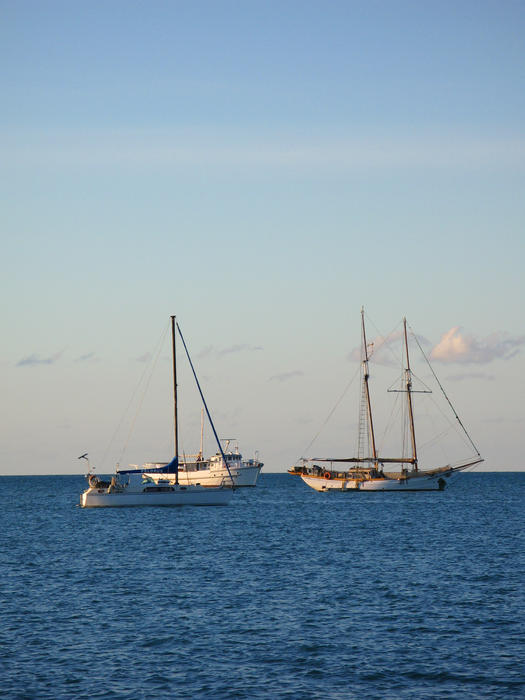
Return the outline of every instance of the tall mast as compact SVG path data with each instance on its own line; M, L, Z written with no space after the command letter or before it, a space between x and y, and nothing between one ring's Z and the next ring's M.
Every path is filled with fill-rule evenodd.
M368 421L370 439L372 450L372 456L376 462L377 466L377 457L373 424L371 405L368 381L369 377L368 358L368 354L364 318L364 310L363 307L361 311L362 321L362 335L364 359L363 362L363 378L366 398Z
M199 458L202 459L203 453L203 444L204 424L204 410L205 409L201 408L201 434L200 445Z
M415 470L418 471L418 465L416 443L414 421L412 399L411 397L412 393L412 388L411 373L409 355L407 333L406 318L403 319L404 331L404 336L406 359L405 379L406 385L407 398L410 430L411 436L413 461Z
M178 484L178 430L177 407L177 383L176 360L175 326L175 316L171 316L172 344L173 370L173 380L174 402L174 446L175 458L177 466L176 473L176 484Z

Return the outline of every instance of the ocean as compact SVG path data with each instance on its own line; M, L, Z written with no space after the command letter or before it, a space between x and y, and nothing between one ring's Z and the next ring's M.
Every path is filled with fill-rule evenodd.
M0 698L16 699L148 699L181 698L325 700L370 699L508 699L525 697L524 532L525 473L462 473L445 492L393 494L377 493L318 494L294 476L262 473L256 488L237 491L229 507L82 509L77 505L86 480L80 476L1 477L0 620Z

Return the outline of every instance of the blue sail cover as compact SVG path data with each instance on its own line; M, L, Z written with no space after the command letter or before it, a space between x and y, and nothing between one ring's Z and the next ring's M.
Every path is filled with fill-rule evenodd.
M119 474L144 473L171 473L178 474L178 458L179 457L175 456L170 463L159 467L151 468L146 468L117 470Z
M164 467L163 470L168 473L178 473L178 457L179 456L175 455L171 462Z

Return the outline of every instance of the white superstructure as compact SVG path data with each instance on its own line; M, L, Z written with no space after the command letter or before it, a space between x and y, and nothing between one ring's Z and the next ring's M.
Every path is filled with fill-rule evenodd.
M219 452L207 459L203 459L200 453L196 455L181 456L179 463L179 483L186 485L218 486L224 483L231 484L232 479L234 487L254 487L264 464L256 458L244 460L237 447L236 451L230 451L226 448L223 453L227 463L228 469L224 463L223 455ZM141 468L156 480L159 475L152 471L166 466L166 463L145 463Z

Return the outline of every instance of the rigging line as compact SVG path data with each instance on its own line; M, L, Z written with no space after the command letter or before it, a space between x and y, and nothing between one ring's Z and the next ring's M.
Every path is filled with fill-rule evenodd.
M429 401L425 401L425 417L430 422L432 429L437 431L425 441L419 443L419 453L423 455L427 449L429 451L435 447L439 448L446 461L450 461L446 448L446 444L443 439L450 431L454 431L464 443L466 437L457 430L457 424L451 421L449 415L444 413L442 409L431 395ZM445 422L445 427L438 426L437 422L432 414L428 409L429 403L433 404Z
M160 355L169 326L166 327L159 343L157 349L150 371L149 377L147 378L143 393L136 411L131 423L127 438L119 458L119 463L120 463L125 452L134 429L137 417L141 409L155 369ZM143 374L144 377L145 372Z
M459 419L456 424L449 414L443 410L443 406L438 403L434 397L436 393L432 392L427 398L427 401L431 403L448 427L440 433L439 433L421 446L426 447L434 441L451 430L453 430L455 435L465 444L470 443L474 448L477 454L480 455ZM437 377L433 372L436 380L449 404L450 403ZM423 356L429 365L432 371L432 368L426 357L424 352L421 350ZM456 414L453 408L452 409L455 417L457 418ZM462 430L458 430L457 425L458 423L461 429ZM442 446L444 452L444 446ZM429 415L427 411L427 416Z
M385 426L381 438L379 454L382 454L387 443L387 439L390 433L393 432L395 420L399 414L403 409L404 404L401 404L401 410L399 405L400 401L400 394L397 394L392 405L389 418L385 423ZM403 424L403 416L401 421ZM405 452L402 452L403 457Z
M178 332L183 344L185 352L193 374L205 410L211 427L213 432L222 457L224 465L225 465L232 484L232 488L235 488L235 484L221 444L219 439L212 419L200 385L196 372L179 325L177 322L176 324Z
M420 449L423 450L437 446L448 461L448 453L446 449L446 444L443 438L452 431L461 441L462 445L466 443L465 435L462 430L458 430L458 423L452 419L449 413L443 410L443 406L438 403L432 393L425 402L426 418L430 421L431 427L436 432L423 443L420 443ZM429 403L438 411L435 417L429 410ZM444 427L438 423L437 418L442 418L444 422Z
M104 465L108 454L115 440L117 435L121 428L125 418L129 411L137 393L144 380L150 364L146 364L142 374L132 393L125 410L107 446L102 459L102 465ZM158 347L162 347L169 326L168 325L162 333L157 345L155 347L154 356Z
M401 455L404 456L408 454L407 447L407 435L408 431L407 410L407 405L406 401L401 401L400 405L401 419ZM397 395L400 396L400 394Z
M450 430L454 430L456 435L465 443L468 441L471 442L471 441L468 435L461 424L460 424L463 429L464 436L458 429L456 425L449 415L446 414L443 409L432 396L429 399L437 410L447 425ZM464 439L466 435L467 440Z
M346 394L355 380L356 376L361 370L361 363L359 363L356 371L351 379L345 388L342 394L337 402L330 412L322 425L314 437L303 452L303 454L307 454L308 451L312 446L328 422L331 418L333 414L340 404Z
M419 444L419 447L421 451L434 446L440 444L440 440L451 430L451 425L447 429L443 429L441 432L430 439L424 442Z
M480 453L467 431L460 419L458 415L446 393L433 369L433 368L428 359L421 346L417 337L410 326L410 330L418 346L430 369L434 377L444 396L451 408L458 422L478 456L480 456Z
M381 332L367 313L365 311L365 316L367 321L374 329L377 335L382 341L381 345L377 349L384 348L388 350L397 365L399 362L399 357L393 350L391 341L395 341L399 337L395 335L399 332L398 330L402 322L398 322L394 328L385 336ZM373 349L369 357L371 360L376 349Z

